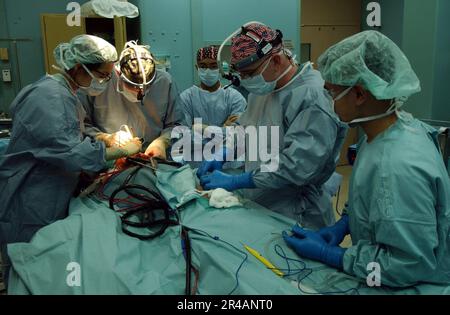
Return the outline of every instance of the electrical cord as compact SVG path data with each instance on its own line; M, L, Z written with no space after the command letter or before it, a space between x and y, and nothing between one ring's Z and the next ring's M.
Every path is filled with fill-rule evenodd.
M132 209L125 209L123 215L121 216L122 230L127 235L143 240L153 239L163 234L169 226L179 225L178 220L171 219L173 212L165 200L157 193L141 185L133 184L129 183L143 167L139 165L130 173L120 187L113 192L109 198L109 206L113 211L117 211L115 205L119 201L115 198L119 193L124 192L128 194L128 197L132 197L142 203L133 207ZM141 234L132 232L128 227L147 229L151 233ZM135 192L141 190L142 194ZM133 217L138 220L132 220Z
M339 206L340 193L341 189L341 184L338 189L336 201L336 205L335 210L337 214L341 217L342 216L342 212L339 212L338 208Z
M156 169L154 161L149 161L141 159L135 159L131 158L127 162L138 164L138 166L128 174L122 185L113 192L109 198L109 205L112 210L116 211L115 204L124 200L130 201L127 199L115 199L119 193L124 192L143 204L126 209L121 217L122 227L122 231L129 236L137 238L141 240L148 240L153 239L163 234L169 226L180 225L179 217L176 211L172 211L167 203L160 194L141 185L131 184L130 183L140 170L146 167L146 163L152 163L152 166L148 165L154 172ZM188 228L181 226L181 237L182 249L186 262L186 280L185 295L191 295L196 293L198 285L199 272L192 264L192 252L190 239L188 233ZM146 228L150 230L156 227L156 231L146 235L135 233L129 230L128 227L137 228ZM191 274L193 271L195 275L195 279L194 288L192 289L192 283ZM130 218L139 218L138 222ZM179 164L170 163L170 165L177 166ZM177 219L171 219L172 214ZM140 191L146 194L136 192Z
M186 227L182 226L181 231L182 243L183 253L185 257L186 263L186 280L185 295L189 296L190 294L191 296L191 276L192 266L191 249L190 238L189 240L188 230Z
M288 257L281 246L277 244L274 248L275 253L283 259L284 259L288 268L282 269L279 268L280 271L285 271L285 278L289 277L296 276L297 286L300 292L304 294L313 295L335 295L340 294L345 295L343 294L351 293L359 295L359 292L357 288L350 288L346 290L338 291L326 291L314 293L305 291L301 288L301 282L303 281L312 274L314 270L312 268L308 268L305 262L299 259L293 258ZM301 265L296 268L291 268L289 261Z

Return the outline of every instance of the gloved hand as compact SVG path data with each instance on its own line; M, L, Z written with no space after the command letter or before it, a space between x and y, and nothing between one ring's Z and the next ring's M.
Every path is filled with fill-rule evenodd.
M114 140L114 136L110 134L104 133L98 133L95 137L95 138L97 141L101 141L105 143L106 147L108 148L113 146L115 142Z
M327 244L333 246L337 246L342 242L346 235L350 233L349 228L349 219L348 215L343 215L341 219L335 225L328 227L323 228L318 231L318 234L324 239Z
M96 139L99 141L103 141L105 143L106 147L114 147L112 146L120 147L124 146L126 143L132 140L132 136L127 132L121 130L112 134L104 133L100 133L96 135Z
M119 147L112 147L106 148L106 153L105 158L107 161L116 160L125 157L131 156L136 154L139 153L142 147L142 144L139 138L134 138L123 146Z
M226 159L227 149L224 147L221 152L215 154L215 158L213 160L209 161L203 161L199 168L198 167L197 174L198 178L205 176L208 172L212 172L216 170L222 170L224 163L225 165Z
M292 230L294 234L290 236L283 230L283 237L286 243L300 255L307 258L325 263L326 264L335 268L343 269L343 257L346 249L336 246L330 246L325 241L317 232L307 231L295 225Z
M200 180L202 187L206 190L211 190L219 188L222 188L228 191L233 191L238 189L247 188L255 188L255 185L253 181L253 175L249 172L238 175L230 175L217 170L212 173L213 174L202 176Z
M166 142L160 139L156 139L151 143L147 149L146 148L145 155L147 155L153 157L157 157L163 159L163 160L167 160L166 151Z
M120 148L126 151L126 157L134 155L140 152L142 148L142 143L139 138L133 138L133 139L129 141L124 145Z

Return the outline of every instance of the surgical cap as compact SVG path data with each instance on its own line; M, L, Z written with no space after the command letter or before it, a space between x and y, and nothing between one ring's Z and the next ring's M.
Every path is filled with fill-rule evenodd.
M240 34L232 38L232 42L231 53L232 57L231 60L231 64L235 64L240 61L252 55L256 54L258 47L258 43L253 39L247 35ZM273 41L277 36L276 31L265 25L257 23L254 23L247 26L246 29L254 33L259 37L269 42ZM281 44L274 50L276 51L281 49Z
M404 97L408 97L420 91L420 82L407 58L397 45L387 37L379 32L375 31L365 31L347 38L331 47L318 58L318 66L324 79L329 83L344 86L348 86L361 85L373 95L377 100L386 100Z
M199 62L205 59L217 59L218 52L218 48L214 46L207 46L209 47L204 47L199 49L197 52L197 62Z
M143 77L141 69L139 64L138 57L141 61L146 78L146 81L148 84L155 75L156 70L156 66L155 61L150 51L150 47L145 45L138 45L135 41L127 42L121 54L120 59L120 71L131 81L137 84L143 84Z
M115 47L102 38L90 35L80 35L75 37L68 43L62 43L57 46L54 51L54 56L57 63L60 67L66 70L70 70L77 64L97 64L113 62L117 61L118 56Z

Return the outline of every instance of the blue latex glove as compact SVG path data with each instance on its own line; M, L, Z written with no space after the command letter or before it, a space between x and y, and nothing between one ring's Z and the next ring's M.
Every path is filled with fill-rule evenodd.
M200 178L210 172L212 172L216 170L222 170L224 163L225 165L226 159L227 151L225 147L220 153L214 155L216 156L213 160L209 161L203 161L199 168L198 167L197 174L198 178Z
M343 269L343 257L346 249L336 246L330 246L325 241L317 232L307 231L295 225L292 230L294 234L290 236L283 230L283 237L286 243L300 255L307 258L325 263L326 264L335 268Z
M327 244L333 246L337 246L342 242L346 235L350 233L349 228L349 219L348 215L344 215L335 225L328 227L323 228L318 231L318 234L324 239Z
M211 190L219 188L222 188L228 191L233 191L238 189L247 188L254 188L256 187L253 181L253 173L249 172L238 175L231 175L224 173L220 171L214 171L212 174L201 177L200 183L205 190Z

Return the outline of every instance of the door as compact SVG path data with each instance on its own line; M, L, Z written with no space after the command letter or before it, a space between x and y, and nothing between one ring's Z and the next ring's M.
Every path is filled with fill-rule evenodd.
M56 64L53 54L53 52L59 43L68 42L74 37L86 33L84 19L81 19L81 26L68 26L66 20L68 15L62 14L45 14L41 16L41 22L44 53L46 71L49 75L58 72L51 67Z

